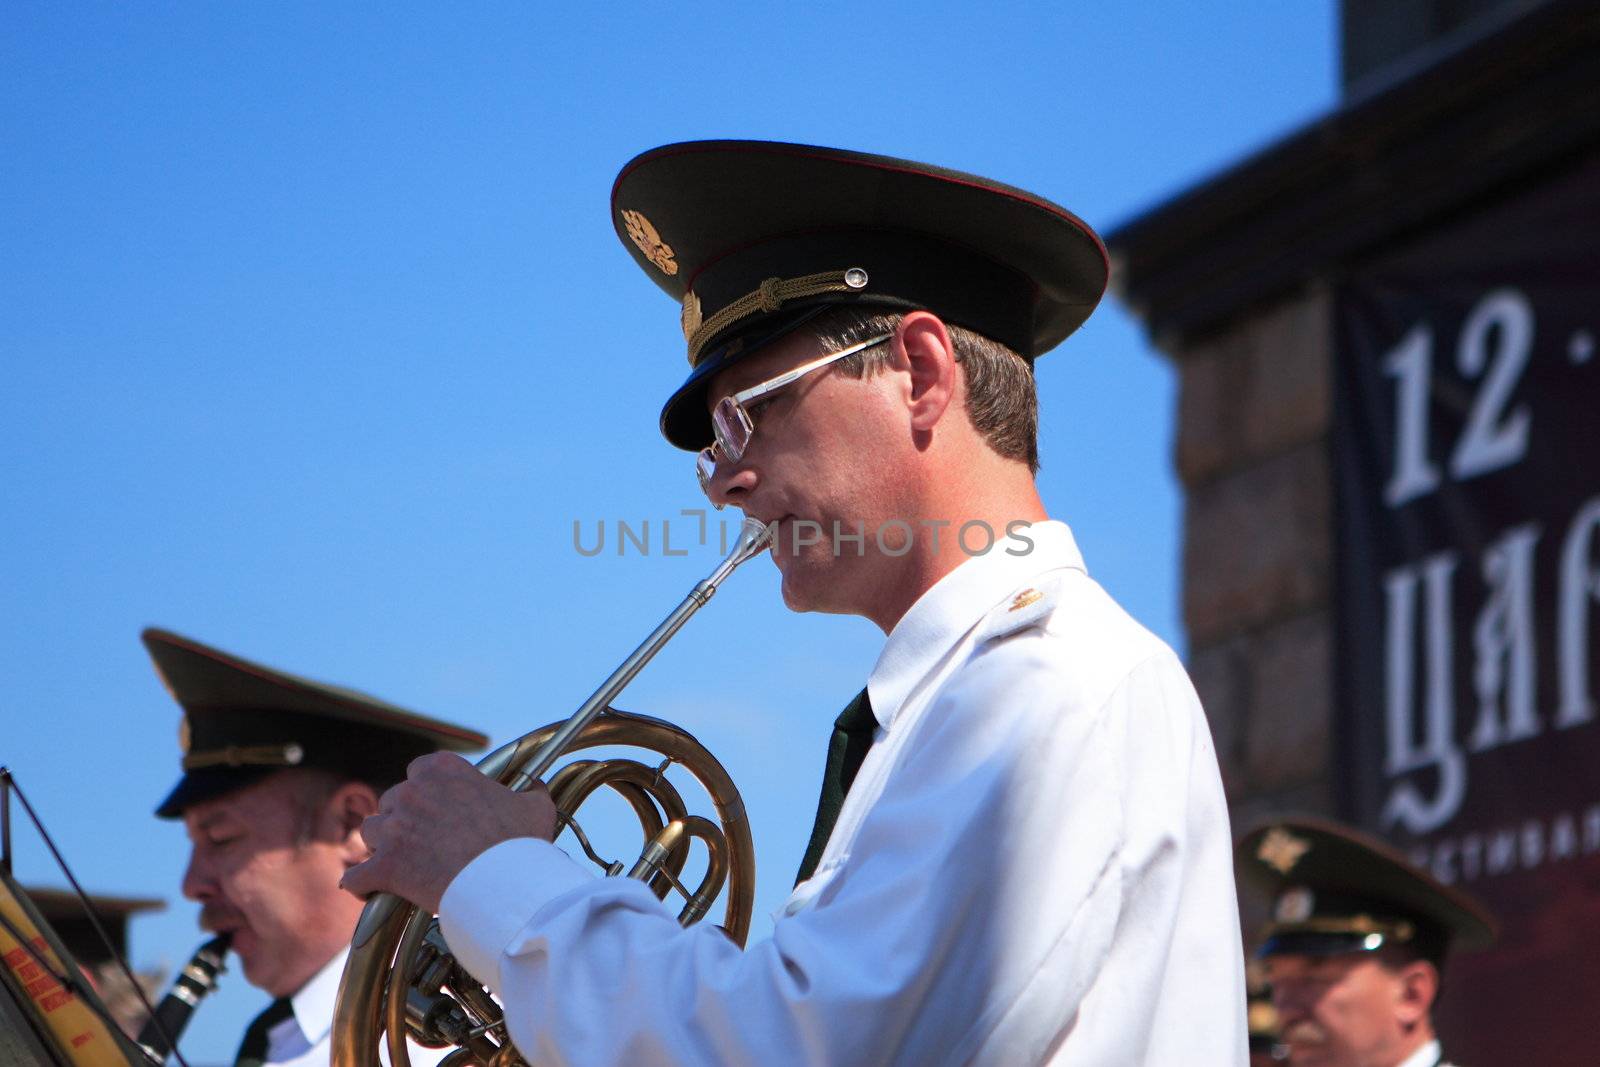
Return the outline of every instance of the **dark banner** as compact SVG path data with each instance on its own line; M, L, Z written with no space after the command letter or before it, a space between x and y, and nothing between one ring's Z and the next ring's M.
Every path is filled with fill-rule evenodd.
M1469 1064L1592 1063L1600 1044L1600 1016L1591 1003L1600 985L1600 449L1600 159L1591 158L1353 269L1338 291L1334 455L1337 507L1339 744L1346 816L1395 842L1441 878L1481 898L1502 923L1501 942L1490 952L1458 957L1448 969L1438 1018L1450 1058Z

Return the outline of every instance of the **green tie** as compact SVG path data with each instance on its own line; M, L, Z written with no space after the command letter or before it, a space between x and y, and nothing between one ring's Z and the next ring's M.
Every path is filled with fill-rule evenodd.
M876 723L867 690L863 689L837 718L830 741L814 827L796 879L797 885L812 876L836 822L846 795L874 739Z
M235 1058L234 1067L260 1067L265 1061L268 1049L268 1033L278 1023L293 1016L291 1001L286 998L277 998L249 1024Z

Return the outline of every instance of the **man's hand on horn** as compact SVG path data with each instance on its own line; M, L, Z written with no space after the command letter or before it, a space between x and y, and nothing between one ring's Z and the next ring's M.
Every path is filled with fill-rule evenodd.
M381 795L378 812L365 819L360 831L372 855L347 870L340 886L361 897L380 891L393 893L428 911L438 913L441 898L455 876L482 852L503 841L521 836L552 840L556 829L556 811L542 782L517 793L487 778L463 758L453 753L435 752L417 758L408 767L407 779Z

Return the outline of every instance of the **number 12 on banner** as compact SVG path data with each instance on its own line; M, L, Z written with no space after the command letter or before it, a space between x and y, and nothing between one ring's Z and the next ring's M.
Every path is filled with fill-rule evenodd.
M1482 379L1470 405L1463 431L1449 459L1450 477L1464 480L1515 464L1525 456L1531 416L1525 403L1507 411L1510 397L1527 364L1534 335L1534 315L1525 295L1508 286L1488 293L1473 306L1463 325L1457 346L1456 366L1463 379ZM1414 326L1384 358L1384 372L1397 380L1394 465L1383 496L1388 507L1398 507L1433 491L1440 485L1440 471L1429 455L1429 405L1432 394L1433 331L1427 323Z

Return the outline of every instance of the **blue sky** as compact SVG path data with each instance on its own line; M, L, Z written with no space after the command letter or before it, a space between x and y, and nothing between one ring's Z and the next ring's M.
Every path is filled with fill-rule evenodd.
M1054 198L1104 232L1326 111L1337 102L1335 9L1329 0L1290 3L788 6L384 5L8 4L0 17L0 554L0 749L87 886L104 892L167 897L168 911L133 925L134 963L176 965L196 945L195 908L175 892L187 851L181 830L148 814L177 776L177 709L156 680L136 633L154 623L301 674L346 684L505 739L569 712L714 561L712 550L662 556L661 521L683 546L700 498L688 458L655 432L659 403L685 373L676 307L639 273L612 234L606 198L618 167L646 147L700 137L745 137L847 146L974 171ZM868 674L882 636L862 620L791 615L780 605L775 571L762 559L745 568L618 704L684 723L719 753L746 791L760 856L756 937L784 896L808 832L830 720ZM1142 621L1178 647L1179 496L1170 465L1175 380L1124 308L1109 300L1080 333L1040 363L1044 498L1076 531L1093 574ZM233 973L184 1042L195 1062L229 1062L243 1024L265 1000ZM17 831L23 879L61 884L29 832ZM653 554L615 554L617 521L654 527ZM591 558L574 551L574 522L588 545L604 521L608 550Z

